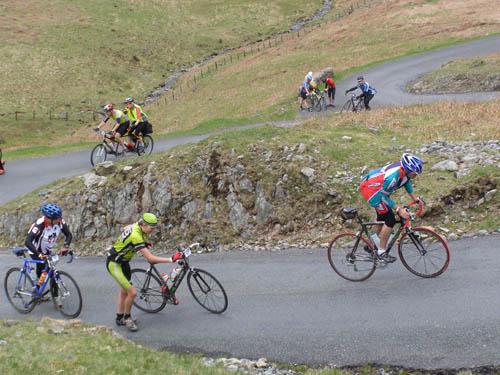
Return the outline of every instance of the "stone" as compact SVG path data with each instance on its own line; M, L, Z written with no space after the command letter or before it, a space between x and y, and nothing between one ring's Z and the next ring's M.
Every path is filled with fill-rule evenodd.
M229 218L234 229L240 231L246 227L248 222L249 216L247 212L241 202L239 202L235 193L230 193L226 198L226 200L230 209Z
M301 154L305 152L306 150L306 145L304 143L300 143L297 148L297 153Z
M458 240L459 236L458 235L454 233L450 233L448 236L448 240L453 241Z
M314 180L314 175L315 171L313 168L307 167L305 167L301 169L301 173L307 178L310 183Z
M479 230L477 234L483 236L488 235L488 231L483 229L484 230Z
M113 161L106 161L105 162L97 164L95 167L96 174L100 176L108 176L114 174L116 171L116 167Z
M342 136L341 139L345 141L351 141L352 139L352 137L350 136Z
M264 368L268 367L267 359L265 358L259 358L255 363L255 367L260 368Z
M97 187L95 186L99 187L103 186L107 184L107 177L101 176L99 176L92 172L89 172L80 177L83 179L84 185L88 188Z
M485 200L485 198L480 198L480 199L476 201L473 205L473 207L477 207L483 204L484 204Z
M496 193L497 191L497 189L492 189L494 190L491 190L485 193L484 198L485 201L487 202L491 200Z
M446 160L439 162L432 166L431 170L435 170L454 171L458 171L458 166L456 162L452 160Z
M266 224L271 217L273 213L273 207L266 199L261 182L257 183L256 191L257 191L255 203L256 215L256 220L258 224Z
M122 172L126 173L132 170L134 168L131 166L125 166L122 168Z

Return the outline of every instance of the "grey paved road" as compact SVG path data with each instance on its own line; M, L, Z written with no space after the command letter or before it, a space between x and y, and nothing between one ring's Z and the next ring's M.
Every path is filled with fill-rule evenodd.
M208 270L218 277L225 287L229 297L229 308L223 315L213 315L201 308L188 293L186 284L181 286L179 306L169 306L162 312L152 315L133 310L142 330L131 334L120 327L117 331L136 341L158 348L253 358L264 357L283 362L318 364L355 365L370 362L424 368L455 368L485 365L500 365L500 296L498 281L500 267L499 246L500 235L451 242L452 259L449 269L439 278L427 280L412 275L398 262L378 271L365 283L352 283L338 277L329 266L324 249L293 250L274 252L243 252L195 255L191 264ZM113 326L117 287L105 270L103 258L80 258L72 264L61 266L76 278L83 292L84 306L81 317L84 321ZM14 311L7 301L2 286L0 294L0 317L26 318ZM36 307L30 316L60 317L49 302ZM19 263L15 256L0 252L0 274L2 278L8 268ZM134 266L145 265L141 258L133 262Z

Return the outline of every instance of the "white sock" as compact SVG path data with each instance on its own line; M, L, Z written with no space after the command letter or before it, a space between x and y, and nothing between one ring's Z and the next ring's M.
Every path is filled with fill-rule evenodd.
M379 256L385 253L387 251L384 249L379 249L381 248L377 249L377 253Z

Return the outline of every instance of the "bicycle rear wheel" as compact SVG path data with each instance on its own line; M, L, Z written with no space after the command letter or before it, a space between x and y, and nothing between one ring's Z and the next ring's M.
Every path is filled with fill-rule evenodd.
M107 152L105 147L103 144L99 144L94 147L94 148L91 153L91 155L90 159L92 166L96 166L98 164L106 161L107 156Z
M411 232L404 234L399 243L398 252L403 265L412 273L420 277L427 278L432 278L441 275L447 268L449 264L451 255L447 241L432 229L423 227L414 227Z
M316 112L320 112L322 109L322 98L318 96L314 96L313 107Z
M143 142L144 146L141 150L138 146L137 148L137 152L139 156L144 155L149 155L152 153L154 145L154 142L152 137L148 135L144 135L143 138Z
M75 280L67 273L63 271L57 271L51 280L50 289L51 295L55 308L60 311L61 314L69 318L74 318L78 317L82 309L82 296L79 288Z
M341 113L344 112L351 112L352 110L352 102L349 98L349 100L345 102L345 103L342 107L340 111Z
M331 266L338 275L347 280L357 282L366 280L373 274L376 268L376 258L373 251L364 249L365 245L371 250L371 245L363 236L356 247L357 235L354 233L343 233L334 237L329 246L327 253L329 262Z
M143 311L150 313L156 313L162 310L166 305L167 301L167 297L165 293L163 293L161 288L163 284L158 278L157 276L149 273L143 269L131 269L132 283L137 289L137 295L133 303L133 305Z
M218 314L222 313L227 309L228 303L228 299L225 290L217 279L208 272L197 268L189 272L187 280L188 287L195 300L203 307L210 312Z
M12 268L7 271L4 281L4 288L8 299L12 306L18 311L22 313L28 313L32 311L36 305L35 294L35 284L29 275L20 268Z

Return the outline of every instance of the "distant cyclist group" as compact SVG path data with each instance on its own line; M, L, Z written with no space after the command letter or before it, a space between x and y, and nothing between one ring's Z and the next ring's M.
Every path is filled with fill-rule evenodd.
M333 72L328 74L324 77L319 77L315 79L313 72L309 71L306 75L299 91L300 106L300 110L307 110L312 113L314 106L313 99L315 95L322 95L322 91L326 93L329 101L328 106L335 107L334 100L335 102L336 85ZM354 97L361 102L366 110L372 110L369 104L375 95L377 90L367 82L365 80L363 76L357 76L357 85L345 91L345 94L359 89L362 92ZM356 111L357 107L352 108L352 110ZM317 83L319 79L320 84ZM321 89L320 86L324 86Z

